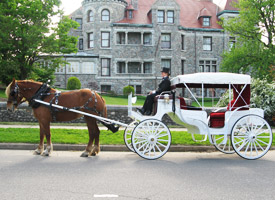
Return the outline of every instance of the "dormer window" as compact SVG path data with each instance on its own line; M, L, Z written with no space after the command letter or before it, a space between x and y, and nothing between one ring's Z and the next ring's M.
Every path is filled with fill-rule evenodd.
M164 19L165 15L165 11L163 10L158 10L157 13L157 22L159 23L163 23L166 21Z
M130 10L128 12L128 17L129 19L133 19L133 12L134 11Z
M203 17L203 26L210 26L210 17Z
M173 24L174 22L174 11L167 11L167 23L169 23Z
M127 15L128 19L133 19L134 15L133 17L134 12L133 14L134 9L133 5L129 5L126 10L127 11Z

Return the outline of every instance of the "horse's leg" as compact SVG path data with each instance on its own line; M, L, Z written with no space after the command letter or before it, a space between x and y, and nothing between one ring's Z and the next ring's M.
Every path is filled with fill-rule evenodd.
M37 149L34 151L34 155L41 155L44 149L44 138L45 136L43 130L42 132L40 128L40 142Z
M93 135L95 140L94 147L92 150L93 151L89 154L92 156L96 156L96 154L98 154L100 150L99 137L100 131L96 122L96 119L95 122L93 126Z
M86 122L87 124L89 135L89 141L87 146L85 150L81 155L81 157L88 157L90 155L95 155L95 151L97 154L99 151L99 146L95 146L93 149L93 142L95 138L96 133L97 134L99 135L99 130L96 123L96 119L88 117L85 117Z
M47 145L45 151L41 154L44 156L49 156L53 150L53 147L51 141L50 125L50 122L43 122L45 123L40 123L40 132L44 133L46 136L47 141Z

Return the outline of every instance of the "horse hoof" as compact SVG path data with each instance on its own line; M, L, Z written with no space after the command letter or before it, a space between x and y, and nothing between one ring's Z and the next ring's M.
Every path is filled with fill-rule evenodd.
M96 153L94 152L90 154L92 155L90 156L96 156Z
M49 153L43 153L42 156L49 156Z
M33 152L33 155L41 155L41 152L36 150Z
M85 152L82 153L80 157L88 157L89 155L89 153L85 151Z

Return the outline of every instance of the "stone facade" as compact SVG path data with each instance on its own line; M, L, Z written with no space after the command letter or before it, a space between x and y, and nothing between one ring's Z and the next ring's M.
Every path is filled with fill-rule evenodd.
M81 7L71 15L72 19L78 21L81 25L78 30L72 31L70 34L78 36L79 42L80 52L97 55L97 58L90 59L86 58L88 65L92 63L94 72L89 74L84 71L78 70L74 70L65 76L64 71L56 73L57 81L59 87L64 87L69 76L75 76L80 79L83 87L89 87L93 89L105 91L111 90L121 95L124 86L131 85L135 87L137 93L145 94L149 91L155 89L160 81L160 72L162 67L167 66L171 67L171 78L181 74L185 74L208 71L213 72L219 71L219 67L222 60L221 55L223 51L227 50L230 42L230 36L224 32L222 28L191 28L182 26L180 21L181 17L182 8L176 0L147 0L153 2L149 12L144 14L149 20L147 24L139 23L121 23L121 21L128 17L130 11L133 11L133 19L141 14L143 6L137 7L143 2L136 0L132 1L116 0L84 0ZM168 12L172 10L173 16L173 23L158 23L158 11L161 10L168 16ZM211 17L224 18L235 16L237 12L229 12L227 11ZM109 20L103 20L103 10L109 11ZM204 49L206 38L210 40L209 49ZM76 67L82 68L83 59L79 59L80 64ZM69 58L68 62L73 61L77 62L78 58ZM165 45L165 36L168 41ZM217 6L209 0L213 6ZM196 21L200 19L192 19ZM130 2L133 7L130 7Z

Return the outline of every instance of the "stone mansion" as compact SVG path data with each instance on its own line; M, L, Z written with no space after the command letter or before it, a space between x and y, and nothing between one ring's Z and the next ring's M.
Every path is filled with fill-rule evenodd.
M69 64L59 68L56 72L56 85L60 87L66 87L67 79L71 76L75 76L80 79L82 86L105 92L110 91L121 94L124 86L131 85L134 87L137 94L144 94L151 90L156 88L160 81L162 67L167 67L171 69L171 78L181 74L186 74L198 72L218 72L221 61L221 54L225 51L229 50L236 39L225 32L219 23L221 18L226 19L237 16L239 12L233 6L234 0L230 0L224 1L224 5L217 5L211 0L83 0L81 7L71 14L71 18L80 24L79 28L69 33L78 37L78 53L63 56Z

